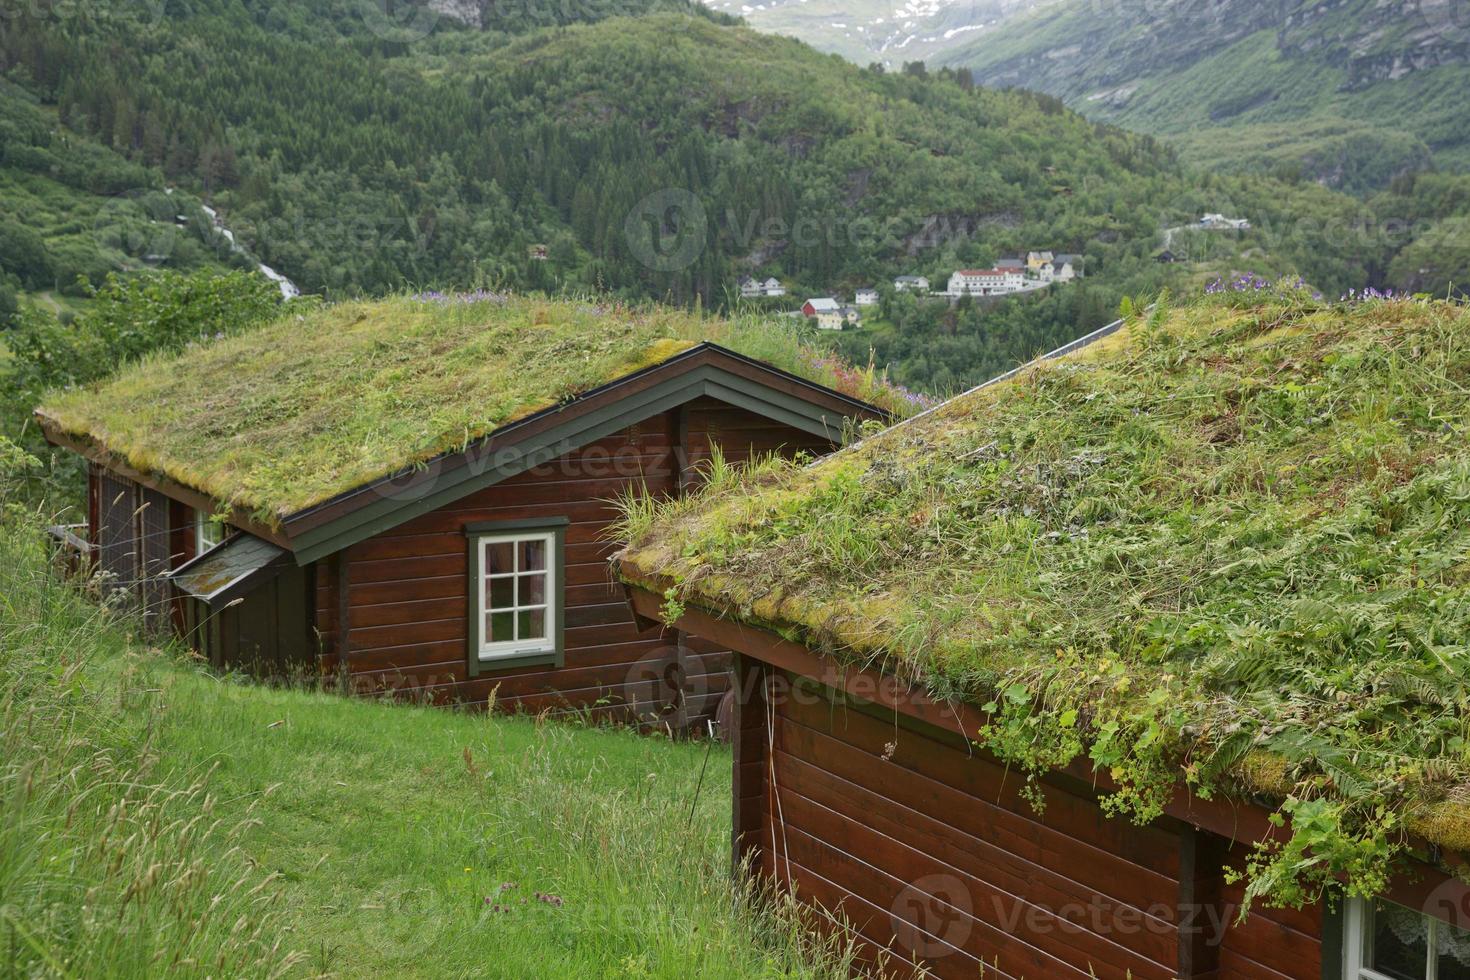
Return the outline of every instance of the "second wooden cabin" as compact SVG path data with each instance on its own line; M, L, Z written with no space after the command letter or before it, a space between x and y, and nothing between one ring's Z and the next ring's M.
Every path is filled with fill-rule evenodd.
M704 723L728 685L728 653L676 630L641 636L605 565L618 498L633 495L675 496L696 481L716 449L732 464L761 453L826 453L862 420L886 418L886 411L823 383L832 370L790 338L666 311L606 309L528 299L435 298L337 306L131 368L97 390L67 392L37 412L48 438L90 460L87 543L108 586L138 599L154 623L184 635L216 666L288 678L334 676L356 693L382 692L540 712L596 710L686 728ZM698 337L782 351L790 371Z

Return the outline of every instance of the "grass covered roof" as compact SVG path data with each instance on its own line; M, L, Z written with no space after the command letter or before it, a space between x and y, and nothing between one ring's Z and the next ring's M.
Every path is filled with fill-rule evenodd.
M1075 356L1030 368L1012 381L971 393L804 468L775 462L683 501L628 516L622 575L667 593L672 612L689 603L771 628L834 656L915 677L938 695L983 703L993 721L974 737L1032 774L1086 757L1124 787L1105 803L1147 820L1184 777L1196 793L1241 792L1282 805L1294 831L1289 843L1266 845L1252 864L1252 894L1298 903L1338 875L1371 892L1407 833L1450 848L1470 849L1470 310L1442 303L1403 300L1332 306L1286 289L1269 301L1226 294L1131 319L1119 333Z
M855 371L803 344L791 324L757 320L726 321L677 310L482 294L455 296L426 295L371 302L349 302L286 316L263 328L190 348L180 355L147 358L98 385L56 393L38 411L64 432L93 441L140 471L159 473L272 522L378 478L460 447L515 420L709 341L902 414L913 399L868 372Z

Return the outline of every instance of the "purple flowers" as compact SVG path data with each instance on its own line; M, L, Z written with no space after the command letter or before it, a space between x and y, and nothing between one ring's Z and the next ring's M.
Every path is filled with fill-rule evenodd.
M471 292L453 293L446 294L435 290L420 292L411 297L414 302L437 303L441 305L456 304L469 304L483 302L492 302L503 305L507 300L506 295L483 289L477 289Z
M899 398L916 410L926 409L937 403L940 399L907 389L885 378L870 379L867 373L843 362L832 355L811 358L811 367L828 372L837 379L834 388L860 397L870 383L878 388Z
M1309 291L1312 302L1322 302L1324 298L1320 291L1315 291L1299 276L1292 278L1286 277L1273 281L1253 273L1247 273L1226 281L1223 277L1217 278L1207 286L1205 292L1209 295L1234 295L1243 294L1251 296L1266 294L1281 300L1302 300ZM1392 289L1381 291L1373 286L1360 289L1351 289L1340 296L1339 303L1359 303L1375 300L1390 301L1404 297Z
M1382 300L1389 301L1403 297L1391 288L1385 291L1381 291L1373 287L1367 287L1361 290L1351 289L1340 297L1340 302L1359 303L1374 300Z

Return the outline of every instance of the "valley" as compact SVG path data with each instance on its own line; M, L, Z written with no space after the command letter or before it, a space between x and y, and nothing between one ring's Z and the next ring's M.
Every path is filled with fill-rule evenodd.
M1404 179L1383 200L1354 198L1293 175L1201 169L1166 142L1084 117L1052 95L979 86L980 69L855 66L688 3L588 4L549 24L479 7L430 6L387 22L324 0L263 9L234 0L206 0L157 23L122 7L102 25L58 9L20 20L0 39L6 155L0 159L0 206L19 217L0 246L0 315L12 315L42 293L80 309L109 272L266 267L305 293L331 299L407 290L484 288L600 294L725 310L737 303L739 277L778 278L805 300L914 274L944 283L955 269L989 269L1001 258L1042 247L1079 256L1088 277L1061 296L1034 296L983 315L920 310L858 352L909 386L935 392L968 386L1110 320L1125 297L1194 289L1230 273L1300 274L1327 293L1370 286L1441 290L1459 278L1454 224L1394 222L1427 193L1461 199L1463 187ZM1161 233L1215 211L1248 216L1253 229L1182 249L1168 248ZM1061 24L1064 8L1028 9L995 6L1011 25L1033 15ZM996 68L996 84L1011 84L1018 69ZM1160 249L1179 253L1180 262L1159 263Z

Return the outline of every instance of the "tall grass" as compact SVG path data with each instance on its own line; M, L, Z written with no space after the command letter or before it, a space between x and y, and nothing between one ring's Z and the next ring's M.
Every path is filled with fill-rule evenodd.
M0 976L108 977L442 976L469 977L847 977L851 947L811 933L795 905L748 891L729 876L729 749L721 745L674 743L629 732L352 699L318 691L270 689L212 675L172 651L145 647L130 639L126 616L100 610L51 576L36 522L10 513L0 535Z
M44 547L33 523L12 511L0 527L0 902L0 976L280 976L301 959L284 945L283 912L273 877L255 868L237 844L256 819L249 810L222 815L207 790L202 772L195 780L158 775L152 734L165 708L127 664L138 656L123 629L49 575Z

